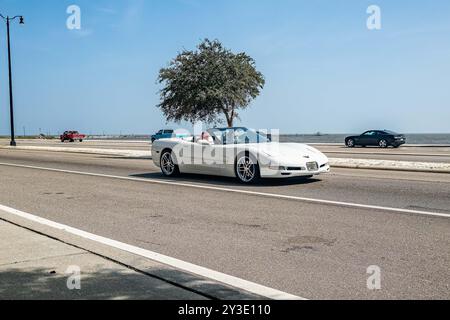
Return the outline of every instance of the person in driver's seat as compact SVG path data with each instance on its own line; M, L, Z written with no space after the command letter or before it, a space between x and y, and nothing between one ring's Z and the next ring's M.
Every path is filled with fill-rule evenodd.
M210 144L214 144L214 140L213 139L209 133L205 131L206 132L202 132L201 139L202 140L204 140L210 143Z

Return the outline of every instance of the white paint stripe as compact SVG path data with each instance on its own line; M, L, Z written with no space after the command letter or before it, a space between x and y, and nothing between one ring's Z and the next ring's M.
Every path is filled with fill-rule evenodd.
M203 267L187 262L151 251L114 240L87 232L62 224L46 219L6 206L0 204L0 210L40 224L64 231L68 233L112 247L138 255L179 269L185 271L192 273L241 289L270 299L283 300L307 300L298 296L264 286Z
M141 182L164 185L169 185L194 188L233 193L274 198L288 200L294 200L318 204L322 204L347 207L353 208L375 210L385 211L395 213L423 215L428 216L450 218L450 214L435 212L415 210L406 209L362 204L329 200L293 196L270 193L258 192L246 190L212 186L178 182L161 180L119 176L95 173L84 172L50 168L24 165L5 163L0 162L0 166L5 166L23 168L42 170L47 171L73 174L87 176L107 178L120 180Z
M61 152L66 153L96 154L103 155L119 156L128 157L151 157L151 151L136 150L118 149L92 148L87 148L65 147L52 147L30 146L22 146L14 147L7 146L3 147L0 147L0 149L14 150L33 151Z

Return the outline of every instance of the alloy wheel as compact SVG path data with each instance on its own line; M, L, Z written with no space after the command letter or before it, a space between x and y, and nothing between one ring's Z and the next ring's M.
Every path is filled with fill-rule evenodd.
M349 139L347 142L347 146L350 147L354 147L355 143L353 139Z
M163 172L166 176L170 176L174 174L175 170L175 165L172 156L171 152L166 152L162 155L161 160L161 168Z
M257 166L249 156L242 156L237 162L236 166L236 170L238 177L242 182L247 183L248 183L255 179L255 178L257 174Z
M386 148L387 146L387 141L383 139L384 140L380 140L379 142L379 146L382 148Z

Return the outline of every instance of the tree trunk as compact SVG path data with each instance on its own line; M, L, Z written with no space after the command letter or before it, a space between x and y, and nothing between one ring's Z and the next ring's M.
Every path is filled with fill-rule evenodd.
M226 116L227 125L229 128L233 127L234 119L234 111L233 109L230 114L229 111L225 110L224 110L225 118Z
M228 126L229 128L233 127L235 115L235 107L233 106L231 110L230 114L227 118Z

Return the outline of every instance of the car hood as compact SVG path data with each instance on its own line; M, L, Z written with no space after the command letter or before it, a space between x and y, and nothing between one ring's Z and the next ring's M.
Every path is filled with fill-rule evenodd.
M328 158L324 154L318 150L310 146L304 144L294 143L277 143L273 142L271 143L267 143L259 144L255 145L259 153L276 159L282 162L297 163L301 160L302 162L315 161L322 163L328 162Z

